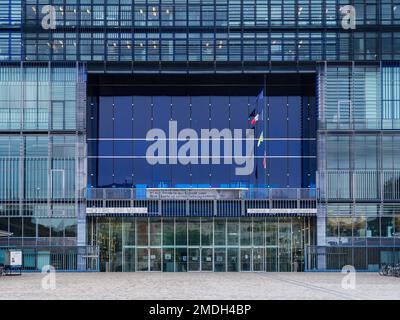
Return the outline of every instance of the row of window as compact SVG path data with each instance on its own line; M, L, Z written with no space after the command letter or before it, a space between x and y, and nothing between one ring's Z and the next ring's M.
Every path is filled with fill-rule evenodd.
M366 238L376 238L380 237L385 238L390 238L397 237L400 233L400 216L394 217L328 217L326 221L326 237L345 237ZM347 242L342 242L342 244L350 244ZM334 241L334 239L328 239L328 241ZM349 240L343 239L342 241L351 241Z
M358 170L387 169L400 169L400 165L398 161L400 154L400 136L394 135L354 135L356 136L344 135L337 136L329 135L321 137L321 145L324 144L325 150L325 159L321 159L326 163L326 169L341 169L345 170L352 169Z
M81 1L79 6L75 1L52 1L55 8L57 23L63 26L161 26L282 26L335 26L340 25L341 17L340 6L349 5L348 1L292 0L283 1L273 0L233 0L228 2L220 0L215 1L203 1L169 0L157 1L147 0L131 2L126 0L116 1ZM371 25L379 23L386 24L400 24L400 3L396 0L387 0L380 3L374 1L366 2L362 1L354 3L357 14L356 18L359 25ZM42 9L45 4L34 1L27 1L25 12L25 19L27 24L39 24L42 18L47 13L42 13Z
M76 172L79 160L77 150L76 137L72 136L54 136L50 138L46 136L41 137L37 136L27 136L23 138L19 137L0 137L0 199L17 199L21 197L27 199L44 199L49 196L55 199L74 198L76 193Z
M19 157L20 155L24 155L28 157L47 157L51 151L52 156L57 157L73 158L75 155L77 139L75 136L27 136L23 137L7 136L2 136L0 139L0 158L15 157Z
M20 0L0 0L0 27L5 25L6 26L17 26L21 24L22 16L21 5L22 1Z
M368 204L357 203L353 204L330 204L326 206L322 206L320 210L321 214L323 212L330 216L343 216L348 217L352 216L356 217L361 216L368 217L387 216L396 216L400 217L400 206L395 204Z
M398 88L400 81L400 69L397 64L392 66L388 66L384 63L382 68L376 66L370 67L365 67L356 65L352 67L348 66L337 67L328 65L320 74L320 87L324 88L323 93L320 97L320 109L319 116L321 129L335 130L364 129L396 129L400 128L400 93Z
M0 216L5 217L19 217L17 216L30 217L40 218L47 217L53 217L57 218L66 217L77 217L77 209L75 203L71 202L67 203L60 203L58 199L56 203L49 204L44 201L39 201L35 203L30 203L27 198L28 203L23 204L19 205L11 204L2 204L0 207Z
M76 95L77 97L77 78L76 69L70 68L53 68L29 67L25 68L11 67L3 67L0 72L0 130L18 130L22 129L29 130L76 130L79 119L76 118L77 109Z
M10 217L12 218L4 218L0 217L0 230L12 233L12 237L19 238L19 237L30 238L75 238L77 235L77 223L76 219L70 218L46 218L48 219L30 217L22 218Z
M226 245L231 246L262 246L267 245L274 246L281 245L286 252L292 247L301 248L304 241L307 218L253 218L230 219L214 218L182 218L178 219L142 218L127 218L121 219L109 218L100 218L93 221L94 225L90 231L89 238L95 245L104 244L110 238L115 238L120 244L122 240L124 245L149 246L187 246L208 246L213 245L222 246Z
M123 61L251 61L270 61L321 60L361 60L400 59L400 33L355 33L350 37L349 33L281 33L276 32L266 33L242 33L238 32L222 33L118 33L89 33L85 32L76 37L76 33L53 33L49 39L49 34L26 34L24 50L25 60L44 60ZM8 43L4 42L3 46L7 47ZM5 60L10 55L4 55Z

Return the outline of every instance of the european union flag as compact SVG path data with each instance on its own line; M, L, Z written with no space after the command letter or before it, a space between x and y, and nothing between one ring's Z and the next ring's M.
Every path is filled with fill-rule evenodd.
M259 94L256 98L256 102L264 99L264 90L261 90L261 92Z

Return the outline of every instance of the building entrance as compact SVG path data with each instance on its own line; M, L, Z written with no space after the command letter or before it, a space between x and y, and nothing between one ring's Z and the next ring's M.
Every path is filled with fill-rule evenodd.
M294 272L304 270L304 249L306 245L311 245L314 235L313 218L309 217L274 218L270 217L238 218L125 218L98 218L92 217L90 223L90 231L91 244L100 246L100 271L147 272Z

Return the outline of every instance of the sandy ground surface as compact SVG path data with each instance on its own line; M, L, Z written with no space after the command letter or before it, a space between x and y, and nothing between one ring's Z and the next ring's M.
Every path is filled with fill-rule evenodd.
M14 276L0 277L0 299L113 299L138 299L142 300L155 299L159 300L170 299L187 299L191 300L206 299L243 299L247 300L258 299L266 300L273 299L295 300L322 299L400 299L400 278L386 277L380 276L376 273L356 273L355 287L349 286L352 282L346 282L344 288L342 284L345 275L338 273L56 273L55 288L50 289L51 279L41 274L24 274L20 276Z

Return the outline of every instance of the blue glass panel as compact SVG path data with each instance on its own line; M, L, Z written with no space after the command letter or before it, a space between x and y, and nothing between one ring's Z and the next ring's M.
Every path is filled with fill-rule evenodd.
M153 128L162 129L165 133L168 140L169 122L171 118L171 98L164 96L160 96L152 98L153 110ZM156 164L158 165L151 166L149 165L148 171L152 170L153 176L153 180L154 186L158 186L171 187L171 167L167 164ZM140 155L145 155L145 152Z
M133 137L143 139L145 139L147 133L152 127L152 122L151 117L152 119L151 97L145 96L137 96L132 100L134 101L133 116Z
M133 176L132 178L133 168L133 159L116 158L115 160L114 158L114 185L118 187L131 187L133 182Z
M286 188L287 184L287 175L288 171L287 164L287 160L285 159L278 159L274 158L269 160L269 183L270 187L277 188Z
M115 105L114 110L115 110L114 115L115 120L114 123L114 138L130 138L132 135L133 123L132 118L133 114L132 113L132 97L115 97L114 102Z
M100 97L99 111L98 114L99 122L98 137L101 138L112 138L114 133L113 130L113 97Z
M177 132L187 128L191 128L192 121L191 118L191 97L179 97L175 96L171 98L172 110L172 119L177 122ZM194 169L195 171L198 166L193 167L191 164L185 165L181 165L179 162L175 165L171 165L171 185L174 187L181 187L190 185L192 182L192 178L190 174ZM186 142L178 142L178 148L185 143ZM199 134L199 132L196 133Z
M151 185L153 178L152 170L151 166L147 163L146 159L136 158L133 161L133 184Z
M300 120L301 119L301 98L299 97L289 97L288 100L288 120L288 137L301 137L302 124Z
M210 110L211 128L221 130L230 128L229 113L230 115L229 97L225 96L218 96L214 97L210 97ZM219 187L225 182L231 180L230 171L231 165L225 165L226 160L223 156L233 156L224 153L224 144L232 145L233 140L229 140L225 141L221 139L219 144L220 154L220 164L215 164L210 166L211 182L212 187ZM212 151L212 141L210 148L210 154Z
M153 187L245 187L270 185L272 187L302 187L315 184L315 176L316 160L304 157L316 154L316 141L301 140L304 136L315 137L315 133L308 129L309 123L316 120L309 115L314 113L309 105L309 99L297 97L283 97L279 96L265 97L265 100L257 101L256 97L200 96L189 97L181 96L165 97L136 96L134 97L101 97L98 117L100 141L89 141L89 154L101 156L99 160L90 160L88 173L97 176L98 186L113 186L147 185ZM193 128L197 137L201 138L201 130L214 128L219 130L230 128L233 139L235 129L239 129L242 135L240 154L244 155L246 148L245 128L253 128L255 136L252 142L255 149L254 169L250 175L237 175L236 169L245 165L236 163L236 159L232 157L232 164L224 165L224 140L219 141L220 149L220 164L213 164L209 157L209 164L201 164L201 140L196 141L199 165L191 164L184 165L180 163L150 165L145 158L147 149L153 142L144 141L149 129L158 128L164 131L167 139L166 144L167 152L170 142L169 123L171 119L177 122L178 130ZM259 113L259 120L254 126L249 120ZM267 101L269 106L263 115L262 110ZM181 141L177 143L177 150L186 142ZM96 183L96 177L92 177L88 184ZM262 132L264 140L257 144ZM232 154L235 146L232 141L226 141L233 145ZM211 142L208 150L213 151Z
M287 137L287 97L269 97L269 133L270 137L278 138Z
M98 187L112 187L113 181L113 159L109 159L99 158L98 161Z
M288 183L289 187L294 188L301 187L302 183L302 175L301 164L301 160L300 158L298 159L289 159L288 162L288 172L289 174L288 179Z
M196 96L191 98L192 108L192 127L196 132L201 132L201 129L205 129L210 128L210 119L209 121L210 114L209 101L209 97ZM199 185L210 186L210 164L200 164L202 165L193 166L191 171L192 177L192 182L194 186Z

